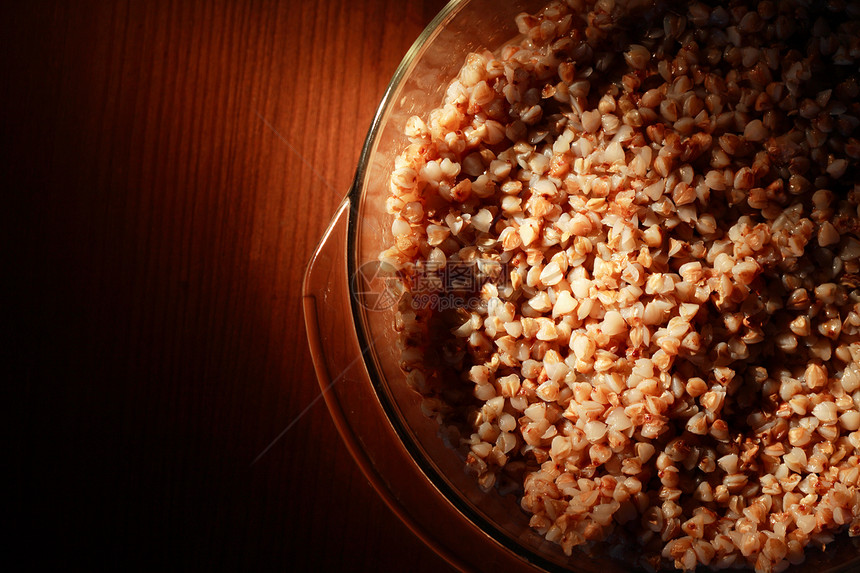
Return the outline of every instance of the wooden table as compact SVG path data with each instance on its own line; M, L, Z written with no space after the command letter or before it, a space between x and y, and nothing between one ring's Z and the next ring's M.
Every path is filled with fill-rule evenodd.
M351 180L363 139L388 79L411 43L442 6L442 0L196 1L47 0L5 3L0 10L0 88L3 191L4 321L10 431L7 435L14 483L8 504L16 534L4 542L4 562L19 551L31 566L63 564L65 569L155 570L161 568L252 570L441 571L447 566L394 518L370 488L341 443L322 400L305 409L319 393L306 341L300 302L301 277L310 255ZM298 415L299 419L256 463L252 463Z

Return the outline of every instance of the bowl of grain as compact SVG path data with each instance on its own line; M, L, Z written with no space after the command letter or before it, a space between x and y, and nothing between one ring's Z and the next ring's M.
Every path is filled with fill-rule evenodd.
M717 4L631 0L500 2L473 0L448 4L405 56L381 103L365 144L354 182L307 270L304 301L310 345L325 399L348 448L389 507L423 540L460 569L641 571L741 568L769 571L854 571L860 566L860 300L860 144L860 3L763 0Z

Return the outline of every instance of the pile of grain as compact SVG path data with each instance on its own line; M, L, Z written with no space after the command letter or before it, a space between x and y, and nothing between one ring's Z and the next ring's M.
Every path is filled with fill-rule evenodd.
M455 405L434 391L437 363L426 359L434 307L413 302L435 284L436 303L451 294L445 270L469 268L475 285L449 338L433 355L459 374L477 401L459 444L468 450L466 462L488 491L504 475L523 476L522 507L532 515L530 525L570 554L573 548L626 530L637 535L647 564L690 570L701 564L722 568L747 563L761 572L778 571L803 560L807 544L824 545L841 529L860 534L860 328L860 187L857 183L860 38L860 4L842 1L765 0L716 8L700 2L663 10L638 2L569 0L516 19L522 38L495 53L471 53L438 110L405 126L411 143L396 160L387 207L393 218L393 244L380 258L402 272L408 285L397 318L407 381L426 396L423 408L443 421Z

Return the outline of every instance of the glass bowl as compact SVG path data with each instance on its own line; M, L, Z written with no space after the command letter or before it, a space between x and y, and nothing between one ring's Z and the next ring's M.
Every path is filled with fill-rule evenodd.
M410 115L425 116L441 103L447 84L457 75L467 53L479 48L496 49L517 35L514 17L520 12L537 10L544 1L453 0L438 14L409 50L394 75L379 106L365 142L352 186L338 209L309 264L303 287L303 302L309 342L318 379L327 405L347 448L385 503L417 536L453 566L462 570L546 571L574 570L591 573L632 572L631 566L609 557L607 549L587 555L575 551L571 558L528 526L529 517L519 506L516 496L482 492L475 478L465 472L463 460L440 436L440 424L421 413L421 396L406 385L400 366L393 299L384 285L385 278L372 276L380 251L391 244L390 217L384 209L395 157L408 143L402 129ZM809 549L805 563L787 570L824 572L860 571L860 543L843 535L824 552Z

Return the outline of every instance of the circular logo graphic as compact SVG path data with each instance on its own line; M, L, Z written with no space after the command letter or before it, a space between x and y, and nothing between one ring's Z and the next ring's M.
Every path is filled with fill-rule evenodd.
M351 292L357 303L367 310L374 311L382 311L389 310L395 306L400 298L402 290L397 270L385 263L378 261L370 261L362 264L351 278Z

